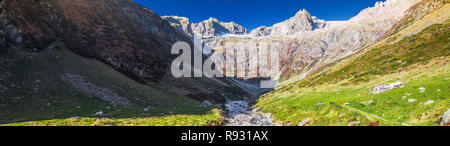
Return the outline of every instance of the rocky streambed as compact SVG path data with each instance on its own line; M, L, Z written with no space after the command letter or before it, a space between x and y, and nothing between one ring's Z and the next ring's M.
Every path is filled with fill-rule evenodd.
M251 107L248 101L228 101L225 105L228 112L227 117L227 122L225 126L274 126L273 122L274 118L272 118L270 113L259 113L257 107L256 109Z

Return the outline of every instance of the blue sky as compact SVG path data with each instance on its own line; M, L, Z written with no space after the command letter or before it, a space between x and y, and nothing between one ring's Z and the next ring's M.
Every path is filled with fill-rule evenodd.
M247 28L249 31L260 26L270 26L274 24L285 20L295 15L296 12L302 9L305 9L318 18L328 20L346 20L358 14L362 10L369 7L372 7L376 1L382 1L380 0L134 0L138 3L154 11L162 16L169 15L183 16L190 18L191 22L197 23L207 19L213 17L226 22L233 21Z

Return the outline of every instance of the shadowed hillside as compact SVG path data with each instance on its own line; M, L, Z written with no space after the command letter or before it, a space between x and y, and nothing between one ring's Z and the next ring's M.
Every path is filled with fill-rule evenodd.
M220 123L222 117L219 110L210 111L214 108L220 109L227 99L239 99L249 95L226 79L192 78L175 78L171 75L169 67L176 56L170 54L173 43L181 41L193 44L188 36L174 28L170 24L155 13L129 0L28 0L24 1L8 0L1 0L0 5L0 59L1 63L0 84L0 123L4 123L77 117L138 118L144 118L141 122L130 124L169 125L205 125L213 123ZM175 119L161 120L152 122L165 115L175 115ZM68 125L85 125L77 122Z

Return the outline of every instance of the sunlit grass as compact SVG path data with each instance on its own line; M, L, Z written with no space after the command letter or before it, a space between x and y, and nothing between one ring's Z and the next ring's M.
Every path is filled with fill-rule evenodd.
M90 117L76 117L64 119L60 119L37 121L8 124L2 125L3 126L208 126L221 125L223 119L221 115L221 111L217 109L214 109L203 115L195 115L177 114L161 116L154 116L131 118L106 118L98 117L94 118Z
M286 85L275 91L264 95L255 106L261 107L263 112L272 113L276 120L284 124L296 125L307 118L311 118L310 126L321 125L331 125L346 126L357 121L362 125L437 125L436 121L450 106L450 85L449 61L448 57L450 52L449 45L449 20L444 23L433 25L418 34L407 37L395 44L378 44L374 47L353 56L337 64L318 71L303 80ZM370 94L369 90L378 85L385 85L399 81L407 82L404 88L395 89L381 94ZM421 87L427 88L425 92L419 91ZM425 105L426 101L434 101L434 103ZM408 99L416 99L416 102L408 102ZM319 102L326 103L322 106L317 106ZM343 106L348 103L348 107ZM336 105L330 103L337 103Z

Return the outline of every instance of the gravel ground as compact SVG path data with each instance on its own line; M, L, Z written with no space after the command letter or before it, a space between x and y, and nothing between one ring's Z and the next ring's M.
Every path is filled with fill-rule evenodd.
M132 106L131 102L127 99L118 95L118 94L108 89L97 86L85 80L85 78L77 74L65 73L62 78L73 86L79 90L92 96L95 96L116 106Z
M251 109L248 102L246 101L228 101L226 104L226 108L228 112L229 112L227 116L228 116L227 124L224 126L271 126L275 125L271 122L274 120L271 116L271 114L267 113L265 114L257 113L258 109L254 109L250 112Z

